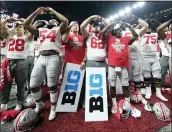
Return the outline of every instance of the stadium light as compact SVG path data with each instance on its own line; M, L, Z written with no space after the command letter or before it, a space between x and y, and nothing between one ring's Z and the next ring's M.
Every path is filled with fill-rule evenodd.
M127 7L124 9L120 11L118 12L120 13L113 15L115 16L111 16L107 19L111 21L120 17L125 16L123 15L128 14L132 12L132 9L135 9L139 7L141 7L147 2L140 2L140 1L136 3L131 7ZM172 10L172 8L168 9L171 10Z
M125 10L125 13L130 13L131 12L131 8L127 7Z
M138 7L142 7L145 3L146 2L137 2Z
M117 14L115 14L114 18L118 18L120 16Z
M110 16L110 18L108 19L113 20L114 18L114 16Z
M132 8L134 8L134 9L138 7L138 5L136 3L135 6L134 4Z
M119 16L123 16L124 15L124 11L120 11L119 14Z

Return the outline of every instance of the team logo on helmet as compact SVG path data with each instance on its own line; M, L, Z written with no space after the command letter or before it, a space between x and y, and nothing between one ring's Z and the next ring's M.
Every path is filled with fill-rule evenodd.
M141 94L140 94L136 91L133 90L130 95L130 100L134 103L140 103L142 101L142 97Z
M116 115L119 120L123 119L121 118L125 119L129 117L131 112L131 107L129 102L123 99L119 101L117 105L117 110Z
M36 123L38 119L36 112L32 109L30 108L28 109L26 109L21 112L17 117L14 122L14 128L16 132L22 132L27 131L33 128Z
M168 107L163 103L162 102L158 102L154 104L153 107L153 111L157 117L157 118L161 120L166 121L170 120L170 111Z

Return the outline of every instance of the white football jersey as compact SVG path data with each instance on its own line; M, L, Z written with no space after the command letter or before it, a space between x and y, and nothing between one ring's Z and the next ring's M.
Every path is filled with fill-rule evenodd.
M172 57L172 44L169 43L172 42L172 32L170 31L169 31L165 34L167 34L167 36L165 40L164 41L165 44L169 54L169 57Z
M20 36L22 37L17 37L15 34L14 36L9 38L10 39L7 39L8 48L7 51L7 58L12 59L25 59L27 58L29 46L28 45L29 43L27 42L30 42L27 37L26 35Z
M141 43L140 41L142 48L141 46L142 54L142 55L147 56L157 56L158 45L157 40L158 36L157 33L152 33L150 34L146 34L141 37Z
M89 60L102 61L106 59L106 43L105 45L102 41L102 39L100 39L92 33L93 34L90 34L86 41L87 49L87 60Z
M8 48L7 44L7 40L5 38L2 42L1 40L1 50L0 54L3 55L7 55L7 46Z
M40 44L41 46L40 41L38 37L36 42L35 40L35 47L34 52L36 57L39 56L39 52L40 46Z
M61 39L62 37L60 30L60 27L55 27L51 29L45 28L39 28L39 38L40 42L39 43L41 44L39 48L39 51L46 50L54 50L58 52L60 52L60 48L62 43Z
M136 58L140 57L141 54L139 53L141 52L140 49L141 45L140 47L140 37L138 37L138 38L134 43L133 41L132 45L129 45L129 57L132 58ZM131 31L126 31L122 33L124 34L122 35L132 37L132 35ZM139 34L139 29L134 30Z

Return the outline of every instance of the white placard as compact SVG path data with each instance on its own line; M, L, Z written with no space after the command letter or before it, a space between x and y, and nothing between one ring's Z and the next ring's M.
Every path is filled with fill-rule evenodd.
M60 91L60 93L57 104L56 111L57 112L76 112L77 110L80 94L83 81L85 70L81 70L80 67L80 65L76 64L67 63L66 66L65 72L62 84Z
M85 120L86 122L93 121L107 121L108 119L108 113L107 96L107 90L106 75L106 71L104 67L101 68L97 67L89 67L87 68L86 69L86 98L85 115Z

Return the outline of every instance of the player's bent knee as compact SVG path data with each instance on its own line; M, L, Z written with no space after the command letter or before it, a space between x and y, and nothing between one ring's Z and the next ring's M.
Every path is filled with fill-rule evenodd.
M111 76L109 73L109 80L110 86L115 87L116 85L116 77L115 76Z
M157 69L159 70L155 70L152 72L153 78L157 78L160 79L161 77L161 69Z
M142 77L141 73L137 74L134 74L133 77L133 81L136 82L141 82Z
M129 86L129 82L127 81L128 82L124 82L123 81L122 86L127 87Z
M31 79L30 81L30 86L31 88L40 87L41 84L37 83L34 83Z
M143 70L143 74L144 78L151 78L151 71Z
M53 87L57 85L57 81L56 81L49 83L48 81L47 85L49 88ZM56 80L57 80L57 79L56 78Z
M116 85L116 80L109 80L109 82L111 87L115 87Z

